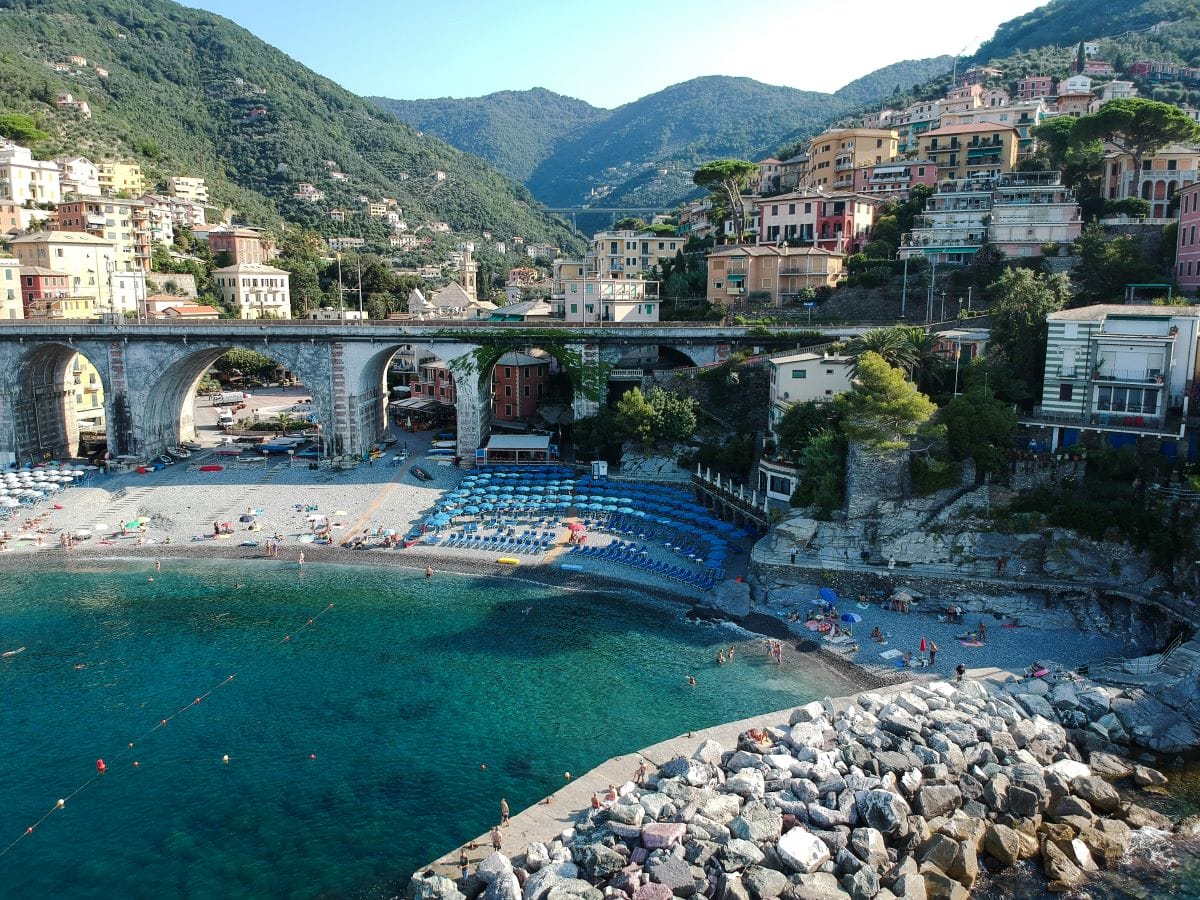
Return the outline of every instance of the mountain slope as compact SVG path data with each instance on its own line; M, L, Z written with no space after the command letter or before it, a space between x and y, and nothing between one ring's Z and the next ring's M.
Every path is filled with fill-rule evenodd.
M1000 25L991 39L982 44L974 57L974 61L983 62L1013 55L1017 52L1052 46L1070 46L1080 41L1111 37L1148 28L1162 21L1177 21L1197 17L1196 5L1190 0L1106 0L1100 4L1093 0L1053 0L1048 4Z
M358 208L357 195L395 198L412 224L440 218L459 230L474 232L490 227L498 236L519 235L571 244L563 226L529 209L527 191L436 138L418 136L410 127L303 66L224 18L159 0L0 0L0 108L33 112L53 137L36 148L40 156L67 151L137 160L153 181L175 174L199 174L209 179L213 199L233 206L250 221L269 225L284 219L331 231L328 208L334 204ZM88 121L54 109L52 100L59 89L90 102L94 116ZM317 205L292 198L297 182L310 182L328 193L328 201ZM87 57L88 64L60 73L49 67L73 54ZM360 219L363 236L383 233L380 222ZM329 177L334 168L349 176L345 182ZM448 173L444 182L429 177L435 169ZM95 65L108 69L108 77L98 77Z
M610 111L601 110L548 91L507 92L462 100L397 101L371 97L374 102L465 150L478 153L505 172L521 178L539 200L552 206L588 203L656 206L674 204L696 191L690 181L695 165L719 156L762 157L789 136L812 134L853 108L888 97L898 85L911 86L951 67L951 57L898 62L854 81L832 94L768 85L746 78L708 76L677 84Z
M418 129L430 132L455 147L484 158L502 173L519 182L525 182L539 163L552 152L555 142L563 136L608 116L610 111L594 107L585 102L540 88L524 91L503 91L476 98L458 99L398 100L381 97L367 97L375 104Z

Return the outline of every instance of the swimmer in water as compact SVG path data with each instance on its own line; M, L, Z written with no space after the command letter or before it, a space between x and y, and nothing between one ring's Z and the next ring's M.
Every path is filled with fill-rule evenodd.
M687 678L687 683L691 686L696 686L697 683L695 677L690 675Z
M522 615L526 615L526 616L532 611L533 607L529 606L522 610Z

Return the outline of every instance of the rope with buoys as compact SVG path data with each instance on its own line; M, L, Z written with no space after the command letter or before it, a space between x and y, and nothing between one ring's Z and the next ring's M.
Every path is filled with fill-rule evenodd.
M46 812L31 825L27 826L12 842L0 850L0 857L4 856L41 826L52 814L63 809L69 801L106 774L109 764L101 757L96 760L96 772L63 797L59 798ZM111 761L115 762L129 755L139 743L166 726L175 718L196 707L218 690L232 683L238 674L233 673L174 712L160 719L150 728L115 754L108 757ZM335 607L330 603L324 609L307 620L292 633L288 633L275 642L274 646L291 642L293 636L314 625L317 619ZM226 763L230 760L227 754L221 761ZM134 760L133 766L138 768L139 762Z

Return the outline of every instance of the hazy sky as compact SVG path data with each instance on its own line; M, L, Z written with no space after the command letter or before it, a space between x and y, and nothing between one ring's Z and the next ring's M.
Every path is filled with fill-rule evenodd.
M569 0L452 0L446 4L398 0L183 0L187 4L226 16L316 71L356 93L407 99L476 96L500 90L540 86L610 108L703 74L746 76L766 83L829 92L877 68L899 60L973 51L1000 23L1042 5L1036 0L1000 0L977 4L954 0L610 0L598 4Z

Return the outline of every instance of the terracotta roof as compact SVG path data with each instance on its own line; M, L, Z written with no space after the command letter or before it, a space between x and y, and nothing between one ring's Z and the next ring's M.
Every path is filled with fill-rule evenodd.
M846 254L815 247L778 247L774 245L766 244L717 248L708 256L732 256L736 255L792 257L813 255L834 256L842 256Z
M211 306L203 305L179 305L165 308L162 313L174 312L179 315L219 315L219 311Z
M69 273L36 266L22 266L20 269L20 274L25 275L52 276L69 277Z

